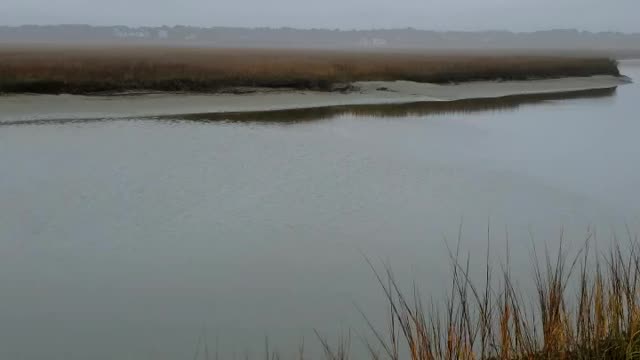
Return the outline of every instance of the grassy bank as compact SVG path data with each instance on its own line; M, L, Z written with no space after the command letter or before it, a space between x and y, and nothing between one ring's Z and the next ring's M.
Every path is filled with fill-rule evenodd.
M497 270L488 265L482 273L472 272L469 257L455 252L450 253L452 264L450 288L442 294L445 302L424 304L417 291L402 291L389 267L380 268L370 264L388 300L390 315L389 328L376 330L369 322L372 341L364 340L371 352L371 359L453 360L572 359L640 359L640 250L638 239L629 236L629 241L601 253L590 252L588 244L576 256L568 256L561 246L557 256L551 256L548 251L535 258L531 275L534 286L534 294L520 292L510 274L508 257ZM344 359L348 357L347 347L348 339L336 346L319 337L329 359ZM488 249L485 260L489 263L492 249ZM485 280L477 281L478 274Z
M364 53L329 51L261 50L181 48L85 47L68 48L51 46L33 47L5 47L0 48L0 93L60 93L83 94L101 92L146 91L178 91L215 92L244 87L309 89L327 91L341 89L345 84L355 81L380 80L405 80L421 82L446 83L479 80L519 80L573 76L608 75L619 75L616 61L604 58L591 58L536 56L443 55L408 53Z

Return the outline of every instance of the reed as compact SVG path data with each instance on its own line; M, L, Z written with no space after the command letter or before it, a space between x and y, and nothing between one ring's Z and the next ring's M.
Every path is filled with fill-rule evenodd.
M391 314L389 331L383 332L370 325L375 342L369 345L373 359L451 360L574 359L640 359L640 255L638 238L629 236L630 241L623 246L617 242L605 253L591 253L588 242L575 257L569 257L561 244L556 257L545 250L543 258L535 257L533 269L536 297L533 305L525 300L525 296L515 287L509 269L509 260L496 272L487 264L481 285L470 281L469 257L462 257L458 251L450 253L453 266L449 291L443 308L433 305L426 308L416 290L410 296L402 291L390 268L386 265L382 270L370 264L388 301ZM486 252L488 264L490 251Z

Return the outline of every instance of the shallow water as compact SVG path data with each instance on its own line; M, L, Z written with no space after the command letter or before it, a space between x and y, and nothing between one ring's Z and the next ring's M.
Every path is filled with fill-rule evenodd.
M198 350L203 359L204 343L228 356L261 355L265 337L286 356L293 355L303 338L309 352L319 351L313 333L314 328L333 339L350 328L366 334L366 327L354 303L382 327L386 316L383 295L363 257L390 262L401 281L416 281L426 296L440 297L448 281L447 242L454 242L462 226L462 252L472 254L472 266L483 264L489 225L494 253L502 253L508 235L515 277L529 274L532 243L555 245L563 228L576 247L589 227L597 229L599 241L606 245L612 231L624 235L626 225L640 231L640 178L637 110L640 86L632 83L612 91L557 100L541 99L475 104L446 109L418 105L364 107L258 114L221 119L207 115L160 119L10 124L0 126L0 348L0 359L193 359ZM640 80L640 66L625 65L623 73ZM354 352L362 346L354 339Z

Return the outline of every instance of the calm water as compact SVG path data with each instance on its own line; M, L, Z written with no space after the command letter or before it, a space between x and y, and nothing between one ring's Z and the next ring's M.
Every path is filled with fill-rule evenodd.
M435 109L418 105L276 113L243 120L233 114L227 122L208 115L186 119L132 120L0 126L0 359L193 359L199 342L226 355L260 357L265 337L286 356L293 354L304 337L309 352L318 351L312 329L334 338L350 329L366 334L365 324L353 305L358 304L378 325L385 326L384 298L362 256L391 263L401 281L416 281L427 296L440 297L449 277L445 242L453 242L462 223L464 252L472 254L472 264L482 265L489 224L495 253L502 253L508 233L515 277L529 274L532 242L553 245L564 227L568 238L582 240L588 226L595 227L603 244L613 231L623 233L625 224L640 231L639 103L640 85L632 84L613 91L559 100L535 99ZM640 80L640 67L626 65L622 72ZM354 352L360 346L354 338Z

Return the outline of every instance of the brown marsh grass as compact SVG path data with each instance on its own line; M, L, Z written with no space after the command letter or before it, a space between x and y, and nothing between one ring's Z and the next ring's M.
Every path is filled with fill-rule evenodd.
M481 283L471 281L469 257L461 255L459 250L450 251L452 267L450 284L443 307L432 304L425 306L417 290L409 293L402 291L389 266L380 269L368 261L388 301L390 312L389 328L384 331L376 329L367 319L374 341L366 343L373 359L449 360L574 359L640 359L640 250L638 238L629 235L629 241L622 245L618 242L603 254L590 251L589 240L577 255L569 257L562 244L562 238L556 256L551 256L546 247L542 257L534 256L532 276L535 286L535 297L526 297L517 288L510 274L508 255L505 263L496 271L489 265L484 270ZM488 247L485 260L489 264L491 251ZM344 354L344 350L330 354ZM321 340L326 349L326 340ZM347 357L330 356L342 359Z
M369 335L359 334L373 360L583 360L603 359L624 360L640 359L640 240L628 233L628 241L620 242L615 238L612 246L604 252L592 251L591 246L594 235L589 235L584 246L571 257L564 247L562 236L555 256L547 247L540 253L534 248L532 271L533 294L521 292L511 276L508 247L505 261L495 270L490 264L493 251L489 245L483 257L487 265L479 275L482 281L471 281L470 255L462 256L459 245L449 252L451 263L450 287L435 297L444 301L440 303L430 302L426 306L415 284L411 291L403 290L389 265L380 267L367 260L386 298L390 316L386 329L377 329L365 314L359 309L369 327ZM334 345L323 335L315 331L326 360L350 360L351 331L338 337L338 342ZM265 359L281 359L280 353L270 351L267 341L265 348ZM306 360L304 342L295 358Z
M447 83L480 80L520 80L536 78L553 78L569 76L587 76L599 74L619 75L616 61L605 58L588 58L561 56L485 55L402 53L363 53L339 51L240 49L173 48L157 47L124 47L5 46L0 48L0 93L68 93L77 94L101 92L138 91L190 91L213 92L235 87L256 87L331 90L354 81L379 80L407 80L421 82Z

